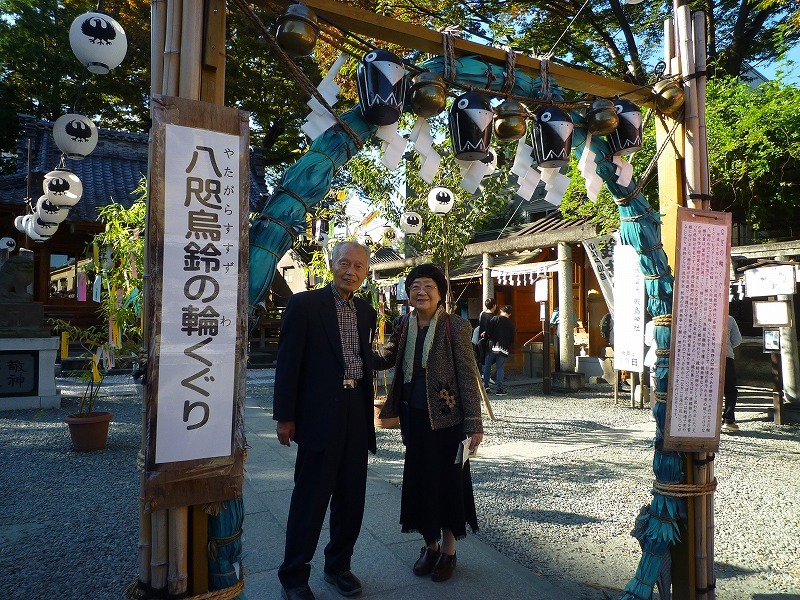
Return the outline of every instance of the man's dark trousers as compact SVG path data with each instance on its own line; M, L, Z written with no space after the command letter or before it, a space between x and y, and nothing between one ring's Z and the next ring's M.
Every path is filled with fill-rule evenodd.
M340 391L332 402L336 402L336 422L330 442L320 451L306 449L303 444L298 444L294 478L295 486L291 501L287 526L284 563L279 567L278 576L283 586L288 589L308 583L310 572L310 563L316 550L329 501L331 509L330 522L331 538L325 549L325 572L333 574L349 570L353 549L361 528L365 501L367 466L367 428L364 404L365 385L363 380L356 389Z
M724 381L724 398L723 423L735 423L735 410L738 397L737 383L734 358L726 357L726 369Z

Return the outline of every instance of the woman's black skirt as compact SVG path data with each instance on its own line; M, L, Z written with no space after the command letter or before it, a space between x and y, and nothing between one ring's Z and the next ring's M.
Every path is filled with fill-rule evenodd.
M450 530L458 540L466 537L466 523L474 533L478 531L476 512L471 479L469 461L464 467L454 464L459 444L465 438L462 425L436 430L431 429L428 412L412 408L404 414L408 416L405 431L406 451L403 478L400 522L403 532L419 532L428 544L440 539L442 529Z

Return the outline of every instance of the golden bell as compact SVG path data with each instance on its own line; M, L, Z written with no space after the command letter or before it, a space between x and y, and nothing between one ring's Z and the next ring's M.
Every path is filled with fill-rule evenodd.
M592 104L586 116L588 130L594 135L605 135L610 133L616 129L619 123L619 119L614 102L608 99L596 99Z
M527 130L527 111L523 104L517 101L511 100L506 100L495 109L494 128L495 133L498 139L502 141L512 141L517 140L523 137Z
M662 113L669 115L676 113L683 106L685 99L683 88L677 81L669 79L659 80L653 87L652 91L655 96L655 100L656 108Z
M302 4L292 4L287 9L278 19L278 26L275 36L277 42L281 48L294 58L307 56L311 54L314 48L319 31L316 15L311 9Z
M426 118L434 116L442 112L445 108L447 95L445 85L443 79L438 74L426 71L418 74L413 78L410 90L411 96L411 107L413 112L422 118Z

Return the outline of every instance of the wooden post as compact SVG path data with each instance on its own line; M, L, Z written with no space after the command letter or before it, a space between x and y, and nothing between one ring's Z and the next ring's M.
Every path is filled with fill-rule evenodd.
M220 105L224 105L225 86L224 88L226 57L225 51L226 5L225 0L206 0L205 4L204 27L205 32L202 56L200 100Z
M549 302L545 301L541 303L542 318L543 356L542 374L543 382L543 394L547 395L551 394L551 385L552 381L551 372L550 354L551 350L550 338L549 309ZM547 275L548 283L548 289L551 284L551 279L549 274Z
M191 506L190 531L191 535L190 556L191 563L189 571L191 579L190 586L193 596L208 592L208 576L209 572L208 561L208 516L199 505Z

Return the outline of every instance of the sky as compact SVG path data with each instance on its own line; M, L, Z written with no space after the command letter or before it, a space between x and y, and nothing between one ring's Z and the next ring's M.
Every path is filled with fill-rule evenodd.
M774 79L776 75L776 70L781 69L787 73L784 77L784 82L795 85L800 85L800 45L797 45L788 52L787 59L795 63L795 68L789 69L784 65L777 63L763 64L753 65L755 69L769 79Z

